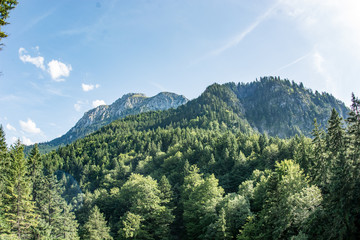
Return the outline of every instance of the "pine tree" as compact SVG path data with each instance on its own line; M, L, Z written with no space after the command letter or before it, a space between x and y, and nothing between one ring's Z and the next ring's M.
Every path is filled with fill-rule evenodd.
M98 207L96 205L91 209L88 221L86 222L84 226L86 233L84 237L85 239L92 240L112 240L112 238L109 233L110 232L110 228L105 224L107 224L105 219L103 215L100 211Z
M360 200L360 139L360 99L356 98L354 94L352 94L352 101L351 110L347 119L348 129L347 133L348 143L348 158L351 159L353 167L352 169L353 183L353 190L351 194L353 214L354 216L354 226L358 226L351 231L358 236L360 236L360 208L359 204L357 204Z
M27 164L28 166L28 174L33 182L40 174L40 172L42 169L41 157L39 152L38 145L39 144L35 144L31 151L30 151Z
M24 158L23 147L19 140L11 147L10 154L11 166L6 169L5 178L5 188L3 198L5 217L7 222L11 227L11 231L19 237L17 238L26 239L31 235L32 228L36 227L37 223L35 211L35 206L31 196L31 183L27 176L26 159Z
M71 206L67 204L65 200L61 202L62 214L62 222L63 224L60 229L59 234L61 239L66 240L79 240L78 231L79 224L77 223L75 214L71 210Z
M3 166L5 159L6 161L6 156L8 155L8 151L5 137L5 133L3 129L2 125L0 125L0 167L5 167Z
M8 24L8 22L6 22L6 20L9 16L9 11L13 9L18 3L16 0L4 0L0 1L0 42L3 38L7 37L7 34L5 32L1 31L1 27ZM0 46L2 45L1 43Z
M40 184L39 180L41 173L42 169L42 165L40 157L41 157L39 152L38 145L39 144L35 144L35 145L30 152L29 155L27 163L28 174L27 174L29 178L32 183L33 187L32 188L32 195L34 202L36 198L36 193L38 188L40 188L39 184Z
M10 227L5 217L4 212L3 197L5 190L6 170L8 166L9 162L8 155L8 151L5 136L5 134L3 130L2 125L0 125L0 175L0 237L3 238L10 233Z
M352 126L351 122L348 126L347 136L342 125L342 119L338 116L337 112L333 109L327 130L326 139L327 158L329 162L329 179L326 190L324 193L324 211L317 215L316 221L321 222L324 218L328 223L321 226L313 226L319 229L318 231L321 232L322 239L355 239L352 235L354 232L355 227L353 213L358 204L353 202L358 202L354 198L354 160L350 157L351 153L351 134L350 134ZM354 111L350 115L350 119L354 119Z
M308 181L299 166L291 160L285 160L276 164L275 170L271 175L266 184L266 195L262 210L244 226L244 230L241 231L241 235L237 239L290 239L298 234L298 233L307 229L307 223L309 218L314 212L320 204L322 200L320 189L315 186L309 186Z
M333 109L329 120L328 123L326 139L326 149L330 152L332 156L336 156L338 154L342 154L344 151L345 144L345 140L344 135L345 137L345 132L342 126L342 119L339 115L335 109Z
M328 160L324 150L325 146L324 138L325 134L325 133L321 128L320 130L320 125L318 124L316 119L314 119L314 128L312 132L313 137L312 144L313 146L312 155L310 158L311 164L310 173L310 177L312 181L316 184L323 190L327 187L329 174L330 162Z
M226 214L224 208L221 208L221 209L216 221L215 222L210 224L207 228L206 235L205 233L204 239L222 240L231 239L231 237L229 233L228 233L226 221Z
M164 204L170 208L171 208L171 202L173 198L173 193L171 189L171 185L168 180L166 176L164 175L163 175L159 182L158 187L160 191L161 192L160 197Z
M41 216L42 221L37 230L38 237L44 237L40 235L42 234L49 235L54 238L69 239L78 239L77 230L78 226L74 213L70 211L70 207L65 200L61 196L62 190L56 178L53 174L46 175L48 176L40 175L39 186L35 193L36 195L36 204L39 210L40 218Z

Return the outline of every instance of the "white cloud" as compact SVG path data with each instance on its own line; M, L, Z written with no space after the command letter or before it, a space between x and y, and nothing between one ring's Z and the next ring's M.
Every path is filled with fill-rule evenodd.
M16 131L16 128L11 125L8 123L6 126L6 128L10 131Z
M24 136L22 136L22 141L21 142L25 145L31 145L35 143L33 142L28 138Z
M85 101L79 100L74 104L74 107L77 112L81 112L86 110L92 107L91 106L91 105L88 100Z
M302 41L306 41L309 46L313 46L314 51L311 56L312 66L316 73L318 74L316 82L322 83L320 84L313 83L320 89L330 92L336 97L341 99L349 105L349 93L355 91L355 95L359 93L356 89L360 89L360 82L355 80L357 74L360 61L360 33L359 29L360 17L360 0L280 0L279 10L277 13L287 17L289 21L294 23L295 30L299 30Z
M95 108L101 105L106 105L106 104L104 100L96 100L92 102L92 106Z
M18 139L18 138L14 136L10 139L12 140L8 143L11 144L15 143Z
M51 76L51 77L53 80L58 82L65 81L62 77L67 77L70 75L70 71L72 71L72 69L71 65L67 65L59 61L55 60L51 60L48 64L48 71Z
M20 120L19 122L22 129L24 131L28 133L38 134L41 133L41 132L40 128L37 128L35 122L34 122L29 118L28 118L27 122Z
M98 88L101 86L98 84L95 85L91 84L86 84L82 83L82 90L86 92L90 91L96 88Z
M337 49L346 49L352 53L355 49L360 54L360 32L359 30L360 14L358 14L360 10L360 1L356 0L305 0L280 0L280 4L282 11L293 19L296 20L299 26L306 34L309 39L319 46L322 46L332 50L334 49L334 44Z
M325 73L324 66L323 67L324 61L324 59L322 55L317 51L315 51L313 55L313 58L314 66L317 71L318 72L322 74Z
M42 56L34 57L29 56L31 55L26 55L27 51L23 48L20 48L19 51L19 57L22 62L26 63L26 62L30 63L43 70L45 70L44 62L44 58Z
M75 110L78 112L80 112L82 107L83 103L82 101L77 101L74 105Z
M30 57L32 56L25 54L28 52L23 48L19 48L19 59L25 63L28 62L43 70L43 71L48 73L54 81L59 82L65 81L66 80L62 77L67 77L69 76L71 71L72 71L72 67L70 64L66 64L60 61L56 60L52 60L48 63L46 68L44 64L44 59L42 56L34 57ZM33 49L37 52L39 51L39 47L37 46ZM44 78L41 74L39 78Z
M330 92L334 94L337 94L338 90L335 82L330 72L327 70L326 65L326 61L322 54L317 50L315 50L313 56L313 65L315 69L322 77L325 81L325 85L326 91Z

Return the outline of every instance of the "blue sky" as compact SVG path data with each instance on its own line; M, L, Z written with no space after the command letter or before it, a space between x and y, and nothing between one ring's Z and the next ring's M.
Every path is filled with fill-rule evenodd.
M10 36L2 42L6 44L0 54L0 122L5 130L9 145L19 138L26 144L51 140L67 132L86 111L100 104L110 104L123 95L130 92L139 92L152 96L162 91L169 91L184 95L190 99L198 97L211 83L248 82L260 77L272 75L304 83L306 87L323 92L329 92L349 105L351 92L360 95L360 82L358 78L360 67L360 4L357 0L178 0L60 0L56 1L42 0L20 0L18 5L10 14L10 25L3 28Z

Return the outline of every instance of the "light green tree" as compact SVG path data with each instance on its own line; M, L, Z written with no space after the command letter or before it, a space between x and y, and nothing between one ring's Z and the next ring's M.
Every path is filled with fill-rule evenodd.
M162 194L158 187L158 182L149 176L147 177L137 174L132 174L120 190L119 195L121 204L124 210L129 213L125 214L120 220L119 224L120 228L119 232L122 237L133 239L168 239L170 236L170 225L174 218L169 208L165 206L166 202L161 198ZM135 231L133 229L135 225ZM134 236L130 238L131 235Z
M23 146L19 140L11 147L10 154L10 165L4 172L5 179L4 184L3 201L5 220L10 227L12 233L17 235L18 238L23 239L30 238L32 230L37 224L37 215L35 212L35 205L32 200L31 191L31 182L27 176L26 160L24 157Z
M88 221L85 223L84 228L86 233L85 234L84 238L90 240L112 240L113 238L109 235L110 230L104 217L99 208L96 205L91 209Z
M216 208L217 204L221 201L224 191L218 184L218 181L213 174L204 179L202 178L202 174L199 173L199 169L194 165L191 165L189 174L185 177L182 189L181 200L184 210L183 215L183 219L186 230L187 238L190 239L203 239L207 231L207 228L218 219ZM212 235L209 232L208 235Z
M300 167L291 160L285 160L276 164L275 170L271 175L266 184L266 195L262 210L254 217L249 219L249 221L239 235L237 239L290 239L297 236L301 231L301 233L307 229L307 224L310 217L316 210L320 206L322 199L321 193L319 188L315 186L310 186Z

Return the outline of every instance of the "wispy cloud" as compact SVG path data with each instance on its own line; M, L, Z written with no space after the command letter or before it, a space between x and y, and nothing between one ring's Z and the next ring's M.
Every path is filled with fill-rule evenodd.
M278 72L294 65L308 57L312 54L312 51L298 58L293 61L282 66L273 72Z
M158 83L150 81L149 83L160 90L160 91L164 92L168 92L168 91L165 87Z
M116 9L115 6L118 2L117 0L113 0L111 1L107 1L106 4L101 5L103 6L107 5L106 9L101 16L96 19L96 21L85 26L80 26L69 29L65 29L65 30L59 32L59 35L66 35L64 36L71 35L85 35L87 41L98 40L100 35L108 28L113 24L117 24L113 20L111 16L112 16L112 12Z
M98 84L93 85L95 84L88 84L82 83L82 89L85 93L86 92L90 91L96 88L98 88L101 86Z
M19 52L19 57L22 62L26 63L30 63L43 70L45 70L44 62L44 58L42 56L32 57L30 55L26 54L27 52L24 48L20 48L18 52Z
M56 7L52 9L51 9L43 14L35 18L33 18L33 20L29 22L24 26L21 28L17 34L18 35L20 35L26 32L35 26L39 23L44 20L55 12L56 8Z
M25 99L19 96L12 94L8 95L0 96L0 102L24 102Z
M203 56L199 58L192 61L190 65L196 64L208 58L213 56L217 56L229 49L235 47L248 35L253 31L274 12L277 8L280 2L276 2L276 3L266 10L264 13L257 17L255 21L253 22L240 33L236 35L226 42L226 43L219 47L209 52Z
M327 91L332 93L335 94L337 93L337 88L335 87L335 83L332 76L331 75L326 68L325 65L326 62L324 57L322 55L318 50L315 50L312 57L313 57L313 65L315 69L323 78L325 80L326 86Z
M324 59L322 55L317 51L315 51L313 55L313 58L314 66L317 71L318 72L322 74L326 73L325 72L323 65L324 61Z
M6 128L10 131L16 131L16 128L11 125L8 123L6 126Z
M212 55L214 56L218 55L231 48L236 46L249 34L260 24L270 16L277 7L279 3L277 3L272 6L264 13L261 15L243 31L234 37L229 41L222 46L210 52L208 55Z
M29 117L26 122L21 120L19 122L22 130L28 133L36 134L40 134L41 132L40 128L36 127L35 121L34 123Z

